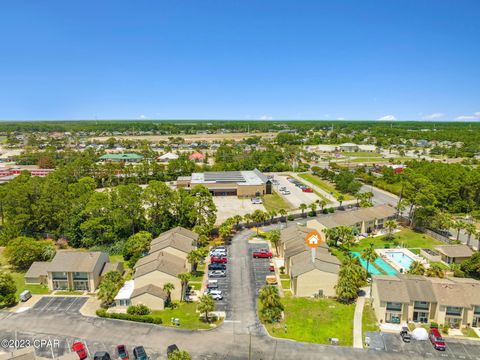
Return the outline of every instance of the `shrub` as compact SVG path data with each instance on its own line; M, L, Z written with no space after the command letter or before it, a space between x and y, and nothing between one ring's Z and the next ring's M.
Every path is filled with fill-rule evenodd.
M311 211L307 214L309 215L307 216L314 217L317 215L315 211Z
M285 266L281 266L279 269L281 274L284 274L285 272Z
M329 213L329 209L328 208L324 208L322 211L323 214L328 214Z
M146 315L150 314L150 310L147 306L142 304L137 304L139 305L133 305L129 306L127 310L127 314L132 315L138 315L143 316L141 315Z
M430 324L430 328L438 328L438 323L434 322L431 322Z
M140 322L146 323L161 324L162 324L162 319L147 315L138 315L118 313L107 313L105 309L98 309L96 312L97 316L107 318L117 319L124 320Z
M288 220L289 221L294 221L295 220L295 216L291 214L290 215L289 214L287 218Z

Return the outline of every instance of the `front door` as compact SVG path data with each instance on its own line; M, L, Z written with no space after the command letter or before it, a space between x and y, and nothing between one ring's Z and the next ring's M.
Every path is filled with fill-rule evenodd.
M413 316L413 320L414 322L427 323L428 321L428 312L420 311L414 311Z
M480 316L474 316L472 323L472 327L480 327Z

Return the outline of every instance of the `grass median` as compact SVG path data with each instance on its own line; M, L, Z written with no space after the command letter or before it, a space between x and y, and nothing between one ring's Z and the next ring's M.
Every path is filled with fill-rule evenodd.
M326 192L331 194L336 198L340 195L344 196L345 200L352 200L355 198L354 197L348 194L339 192L333 185L323 180L319 177L315 175L308 173L301 173L303 174L298 174L298 176L307 181L320 188Z

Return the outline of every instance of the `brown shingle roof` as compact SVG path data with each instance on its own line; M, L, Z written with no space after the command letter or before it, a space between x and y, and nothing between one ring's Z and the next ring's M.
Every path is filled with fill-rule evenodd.
M164 251L157 251L155 252L150 254L146 256L139 259L134 266L134 270L140 267L150 263L154 261L160 260L164 258L171 262L177 263L182 266L185 265L185 260L182 258L166 252Z
M375 219L381 219L394 216L396 213L396 209L388 205L379 205L373 207L367 208L363 208L356 210L345 212L338 212L331 215L318 218L318 222L328 228L332 228L340 226L351 226L364 221L371 221Z
M391 302L406 303L410 303L410 299L407 288L404 281L399 278L395 276L377 275L373 275L372 280L375 284L377 288L379 296L379 301Z
M32 264L28 270L25 275L25 278L37 278L41 276L47 276L48 267L50 264L50 262L41 262L37 261L32 263Z
M188 271L184 264L183 265L171 260L172 259L163 258L160 260L153 261L145 265L141 266L137 268L134 275L134 279L138 278L154 271L159 271L176 277L180 273Z
M176 227L165 232L159 235L157 238L153 239L150 245L150 253L157 251L170 246L179 250L187 253L196 248L196 243L198 239L199 235L187 229L180 227Z
M92 272L96 266L99 261L108 261L108 254L101 252L91 252L69 251L58 251L48 267L48 272Z
M470 303L466 297L466 294L462 285L449 279L430 278L435 295L437 303L441 305L447 306L466 307L470 306Z
M333 255L321 253L317 253L316 256L315 262L311 262L311 253L306 252L297 256L291 267L291 273L292 277L296 277L303 274L311 271L315 269L329 273L338 274L340 269L340 265L337 259Z
M145 294L149 294L156 297L161 298L165 301L168 297L168 294L161 288L155 285L151 284L135 289L132 293L130 298L132 299L138 296Z
M398 274L397 277L403 280L406 286L409 297L411 301L419 301L436 302L435 294L431 283L427 278L423 276L409 275Z
M435 247L435 249L446 256L453 258L460 257L469 257L473 255L473 251L467 245L463 244L460 244L456 245L440 245Z

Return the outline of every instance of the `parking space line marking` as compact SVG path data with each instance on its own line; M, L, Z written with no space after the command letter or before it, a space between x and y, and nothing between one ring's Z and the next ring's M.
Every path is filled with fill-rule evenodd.
M41 311L45 311L45 310L49 305L53 300L54 302L54 299L56 298L52 297L46 302L48 303L39 310Z
M83 342L84 344L89 358L91 357L90 352L88 347L87 342L85 339Z
M53 350L53 346L50 346L51 353L52 355L52 359L55 359L54 351ZM50 337L48 337L50 345L51 344L53 344L53 342L52 342Z
M79 298L77 296L76 299L75 297L73 301L65 310L65 312L68 312L69 310L75 303Z

